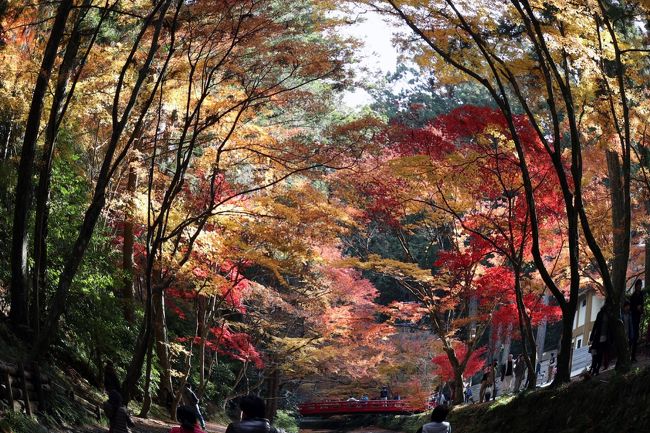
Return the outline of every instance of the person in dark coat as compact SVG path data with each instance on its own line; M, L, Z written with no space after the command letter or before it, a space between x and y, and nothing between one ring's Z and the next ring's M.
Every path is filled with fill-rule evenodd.
M104 388L108 395L110 391L114 390L121 394L121 384L114 366L113 362L109 359L106 363L104 371Z
M178 407L176 411L176 418L180 425L180 426L172 428L169 433L205 433L198 424L198 418L195 411L193 407L184 405Z
M636 357L641 321L644 310L644 295L642 289L642 280L636 280L633 293L630 297L630 312L632 323L633 335L631 341L631 357L633 363L637 361Z
M519 392L519 389L523 381L524 376L526 371L526 363L523 354L520 354L517 358L514 370L515 379L513 392L514 391L515 393Z
M199 422L201 426L201 428L205 429L205 421L201 413L199 405L199 399L192 389L191 383L187 382L184 389L182 397L183 404L190 407L193 407L196 413Z
M590 351L592 355L592 364L590 370L592 375L598 375L607 351L611 342L611 328L607 311L607 307L606 305L601 308L596 317L593 328L589 337ZM606 364L604 368L608 368Z
M109 422L109 433L131 433L130 427L135 426L131 419L125 406L123 405L122 398L119 392L115 390L111 390L109 393L108 399L103 405L104 412Z
M265 405L262 399L253 395L249 395L241 398L239 405L241 412L241 421L229 423L225 433L284 433L284 430L275 428L270 424L269 420L265 418Z

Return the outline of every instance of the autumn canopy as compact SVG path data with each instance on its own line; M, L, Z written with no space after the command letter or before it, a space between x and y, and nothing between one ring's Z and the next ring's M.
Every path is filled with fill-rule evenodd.
M478 383L488 362L505 363L509 354L522 355L530 388L536 388L539 358L550 349L558 354L554 386L570 380L576 311L587 290L605 300L618 371L626 372L635 354L620 317L626 293L636 279L650 281L644 270L648 262L649 152L646 141L649 95L650 6L644 2L529 0L488 1L440 0L277 1L273 0L67 0L29 2L0 0L0 232L6 246L0 253L0 341L20 345L23 360L70 366L93 386L101 387L107 359L116 364L123 398L141 405L144 417L155 402L174 415L186 383L191 382L202 399L220 409L243 394L256 393L266 398L270 416L301 401L378 395L382 386L423 406L437 387L448 386L458 403L468 382ZM372 78L359 64L364 46L353 28L368 14L385 20L401 56L395 71ZM345 104L350 92L363 88L373 102L360 107Z

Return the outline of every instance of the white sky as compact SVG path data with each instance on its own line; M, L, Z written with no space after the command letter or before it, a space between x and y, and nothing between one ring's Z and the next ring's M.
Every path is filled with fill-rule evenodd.
M357 79L365 79L371 81L395 70L398 57L398 53L392 42L392 38L397 29L393 26L385 22L383 17L374 12L368 11L360 15L358 22L342 29L340 33L355 37L365 45L359 54L359 64L355 69L357 73ZM372 102L371 98L362 88L344 94L343 102L350 107L358 107Z

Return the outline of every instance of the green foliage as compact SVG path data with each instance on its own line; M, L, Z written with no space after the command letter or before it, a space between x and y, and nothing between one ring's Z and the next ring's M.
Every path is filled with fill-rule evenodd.
M220 406L224 403L225 398L232 393L233 389L232 385L236 378L235 369L239 366L234 362L220 358L216 363L206 387L204 400L209 400Z
M93 365L97 376L102 370L105 357L115 359L118 366L128 359L137 330L130 327L123 317L122 301L114 295L120 281L118 269L119 253L113 245L110 229L105 223L100 222L92 238L84 260L73 284L63 327L64 341L61 348L74 347L74 352L70 354L86 365ZM91 187L84 172L80 170L82 152L78 147L71 131L63 130L59 136L57 157L53 165L48 248L50 262L48 268L46 296L50 296L56 286L66 258L76 237L81 218L88 204Z
M298 433L299 429L298 422L296 418L295 413L289 411L283 410L278 410L275 417L274 424L276 427L284 430L288 433Z
M54 391L48 395L48 408L46 413L42 415L42 424L54 427L64 425L80 425L92 423L93 421L92 417L74 401L69 400L65 394Z
M374 110L382 114L392 121L397 121L411 127L421 127L439 115L446 113L462 105L495 106L488 92L473 82L462 83L457 85L443 85L438 83L434 75L405 64L399 64L394 73L388 74L383 81L373 85L367 90L376 101L373 105Z
M47 429L39 425L36 419L19 412L8 412L2 422L2 424L9 427L13 433L38 433L47 432Z

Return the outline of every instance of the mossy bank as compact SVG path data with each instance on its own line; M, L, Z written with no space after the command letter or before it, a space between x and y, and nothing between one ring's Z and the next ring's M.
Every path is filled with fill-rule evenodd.
M597 377L581 382L573 383L558 389L544 389L507 399L501 399L490 404L475 404L453 410L449 417L453 433L501 433L506 431L520 433L645 433L650 432L650 369L636 370L626 375L614 376L602 380ZM428 421L427 413L421 415L382 417L377 419L376 426L407 433L414 433L424 423Z

